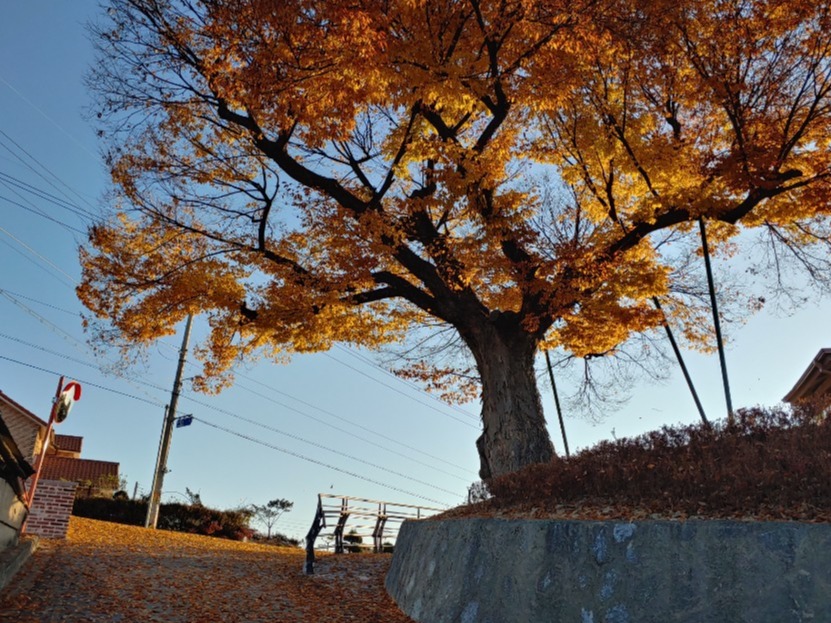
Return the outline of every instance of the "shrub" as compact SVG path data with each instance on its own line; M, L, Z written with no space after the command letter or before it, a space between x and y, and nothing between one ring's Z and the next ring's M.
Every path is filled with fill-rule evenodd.
M266 545L270 545L286 547L299 547L302 545L300 539L289 537L280 533L273 533L270 538L259 533L255 533L252 538L258 542Z
M491 480L487 486L494 497L480 506L489 509L534 509L557 512L558 507L587 503L596 506L612 506L646 513L713 516L738 516L758 514L784 519L831 519L831 418L817 418L811 410L755 409L739 410L732 425L721 424L710 428L700 425L666 427L635 438L603 442L567 460L559 457L549 464L540 464Z
M252 514L246 509L218 510L200 505L174 504L161 504L157 526L161 529L214 536L237 540L252 537L253 531L247 526ZM118 523L134 525L144 525L147 512L147 500L114 499L106 498L76 498L73 507L74 515Z
M159 528L175 531L209 535L238 540L252 537L253 531L247 526L252 514L248 509L227 510L223 511L214 509L201 505L192 505L173 503L161 505L158 523Z
M343 536L343 541L350 544L345 546L346 551L353 553L361 553L365 550L360 546L363 542L363 538L357 534L353 528L350 532Z
M117 523L136 525L144 525L147 512L147 500L114 499L103 497L75 497L72 513L73 515Z

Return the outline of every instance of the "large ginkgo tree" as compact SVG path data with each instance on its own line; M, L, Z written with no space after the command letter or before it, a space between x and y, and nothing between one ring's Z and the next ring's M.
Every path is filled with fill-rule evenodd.
M187 314L205 314L212 330L202 349L206 387L219 387L238 359L327 349L339 341L372 348L401 340L436 321L453 328L474 359L481 387L483 433L478 442L482 478L497 476L553 457L533 368L537 351L557 347L581 357L610 351L632 336L672 320L699 337L682 298L666 298L662 313L651 300L669 295L679 279L667 239L696 235L702 218L716 249L745 228L762 228L799 259L828 242L831 115L831 20L826 3L774 0L106 0L107 10L92 30L99 54L90 76L113 182L113 217L93 228L83 252L82 300L104 323L104 334L136 347L167 334Z

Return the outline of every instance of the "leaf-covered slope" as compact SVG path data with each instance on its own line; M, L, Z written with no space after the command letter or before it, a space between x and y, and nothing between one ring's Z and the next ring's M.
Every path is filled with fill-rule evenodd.
M385 623L405 623L411 620L400 612L384 590L383 581L389 562L389 555L321 556L314 576L302 575L303 552L295 548L282 548L165 531L155 531L72 516L67 541L46 541L0 597L0 619L26 623L60 620L66 623L129 622L202 623L327 621L333 623L350 621Z

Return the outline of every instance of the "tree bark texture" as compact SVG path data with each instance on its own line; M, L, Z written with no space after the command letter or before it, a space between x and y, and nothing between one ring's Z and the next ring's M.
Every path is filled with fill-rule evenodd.
M537 342L516 323L488 321L462 333L477 362L482 384L482 410L483 432L476 442L480 458L480 478L486 480L516 471L531 464L548 462L556 455L546 425L536 379L534 364Z

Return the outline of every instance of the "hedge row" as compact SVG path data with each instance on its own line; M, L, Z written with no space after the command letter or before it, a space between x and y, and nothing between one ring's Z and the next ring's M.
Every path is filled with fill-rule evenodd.
M699 425L668 427L634 438L601 443L568 459L558 458L547 464L534 465L518 472L497 478L487 484L493 498L479 505L480 511L497 512L508 510L533 509L541 511L557 511L560 506L590 505L665 515L673 512L685 516L729 516L762 515L770 518L822 521L831 521L831 417L819 417L812 410L755 409L738 410L734 422L710 427Z
M161 505L157 525L159 529L214 536L237 540L251 537L254 532L248 526L252 514L248 509L219 510L200 505L171 503ZM139 500L99 498L77 498L74 503L73 514L78 516L124 524L137 525L144 525L147 512L147 500Z

